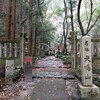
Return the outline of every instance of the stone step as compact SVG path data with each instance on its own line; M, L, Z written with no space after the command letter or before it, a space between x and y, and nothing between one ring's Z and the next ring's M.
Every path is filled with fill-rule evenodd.
M64 72L60 72L56 71L55 72L49 71L41 71L39 72L33 72L32 77L35 78L57 78L70 79L75 79L75 76Z

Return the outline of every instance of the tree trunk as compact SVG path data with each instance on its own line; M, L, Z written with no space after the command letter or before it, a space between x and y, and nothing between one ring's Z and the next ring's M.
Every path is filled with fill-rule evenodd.
M72 65L75 69L77 65L77 45L76 40L77 42L76 37L76 33L74 32L74 28L73 15L73 11L72 4L72 0L70 0L70 8L71 18L71 22L72 34L73 38L72 36L72 44L71 49L72 55L71 53L72 57Z
M29 52L29 56L32 56L32 31L33 33L32 28L32 12L29 17L29 44L28 48ZM29 9L33 10L32 9L33 5L33 0L29 0Z
M85 34L84 30L80 17L80 12L81 4L82 0L79 0L78 7L78 14L77 12L78 17L78 21L80 29L81 29L82 35L83 37Z
M10 24L11 20L11 6L12 0L6 0L6 9L5 10L6 14L6 18L5 23L6 21L5 28L5 38L6 40L10 40L10 32L11 22Z
M63 22L63 34L64 44L63 53L66 54L67 54L67 47L66 40L67 36L65 34L65 22Z
M16 0L12 0L12 4L11 15L11 36L10 34L11 40L13 40L15 39L16 27Z
M16 24L16 0L6 0L5 4L6 2L6 19L5 23L6 21L5 30L5 39L8 40L14 40L15 38Z
M37 34L38 30L39 18L39 8L40 0L37 0L36 3L36 8L35 8L37 12L36 13L35 23L34 28L34 34L33 47L33 57L36 57L37 52L36 51L36 46Z
M67 42L66 44L67 40L68 30L68 20L67 15L68 13L67 4L66 0L63 0L64 4L65 14L63 22L63 38L64 44L63 53L66 54L67 54Z
M5 1L1 0L0 1L0 12L3 12L3 2Z
M36 57L36 42L37 32L37 28L35 28L34 36L33 47L33 57Z

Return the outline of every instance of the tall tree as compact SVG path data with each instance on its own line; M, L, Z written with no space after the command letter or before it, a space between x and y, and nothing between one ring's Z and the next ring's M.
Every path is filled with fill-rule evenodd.
M76 0L72 1L72 0L69 1L70 7L70 12L71 16L70 14L71 20L71 35L72 37L71 42L72 42L71 46L71 50L72 54L71 53L72 57L72 65L75 69L77 65L77 41L76 43L77 39L76 41L77 37L76 32L75 33L74 27L74 23L73 16L74 18L73 13L73 5L76 5Z
M96 17L94 21L93 22L93 17L96 10L95 8L93 11L93 0L89 0L90 4L90 12L87 13L89 13L87 27L86 25L86 30L83 26L83 24L81 20L80 13L81 8L82 0L79 0L78 5L78 11L77 9L78 14L77 12L79 26L81 31L82 35L83 36L87 35L94 26L98 20L99 18L100 20L100 14Z
M5 24L4 26L5 14L5 10L4 12L5 8L4 10L4 3L5 5L4 0L0 0L0 37L3 38L4 36L5 31L4 28Z
M36 12L34 21L35 21L34 25L33 38L33 57L37 56L36 55L36 47L37 35L38 28L39 18L39 12L40 0L36 0L34 3L36 4L34 5Z
M6 11L5 9L6 13L6 19L5 23L6 21L5 32L5 38L8 40L10 40L10 32L11 22L10 24L11 20L11 8L12 0L6 0L5 4L6 2Z
M68 16L67 18L68 12L68 8L67 10L68 2L67 4L66 0L63 0L64 4L64 9L65 11L63 23L63 34L64 46L64 51L63 49L64 54L67 54L67 41L68 29L69 25L68 24Z
M33 30L32 26L33 28L32 24L33 26L32 19L32 13L30 13L29 16L29 29L28 30L29 34L28 32L29 36L29 43L28 48L29 52L29 56L32 56L32 38L33 34L32 36ZM29 10L32 11L33 5L33 0L29 0Z
M14 40L15 39L16 29L16 0L12 0L11 11L11 35L10 36L11 40Z
M5 4L6 2L6 19L5 23L6 21L5 34L5 38L8 40L16 39L15 38L16 24L16 0L6 0Z

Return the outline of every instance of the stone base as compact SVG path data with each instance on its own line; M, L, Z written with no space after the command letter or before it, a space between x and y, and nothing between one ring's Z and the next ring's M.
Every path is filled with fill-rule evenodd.
M99 93L99 89L96 85L92 84L94 85L91 87L87 87L83 86L80 82L78 85L78 89L80 90L81 94L81 98L86 98L90 95L88 94L92 95L90 94L98 95Z

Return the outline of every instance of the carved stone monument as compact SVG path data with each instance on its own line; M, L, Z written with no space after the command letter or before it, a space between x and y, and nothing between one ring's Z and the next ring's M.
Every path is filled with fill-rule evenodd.
M6 84L11 85L13 83L13 79L14 67L14 60L6 60L6 64L5 73L5 78Z
M82 84L78 84L79 89L81 93L81 96L82 98L87 97L90 92L99 94L99 88L93 84L92 69L92 60L91 56L92 58L91 49L91 37L89 36L83 36L81 40L81 70L82 80Z
M0 58L4 60L6 62L5 65L5 69L4 67L5 73L5 78L6 84L11 85L13 82L13 78L14 68L18 66L21 66L20 62L21 50L20 41L13 40L11 41L4 41L6 40L2 41L1 39L0 44Z

